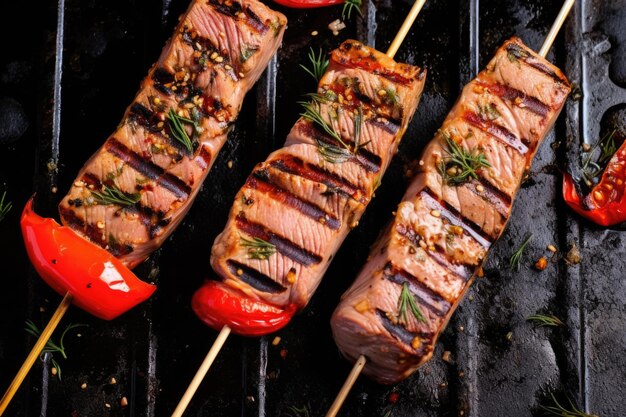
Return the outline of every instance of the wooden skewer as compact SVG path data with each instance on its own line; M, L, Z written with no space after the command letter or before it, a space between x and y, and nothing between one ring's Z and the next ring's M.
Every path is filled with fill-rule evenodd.
M330 408L325 417L335 417L342 406L349 392L366 364L366 357L361 354L355 363L351 371ZM548 34L539 52L539 55L545 58L576 0L566 0L561 9ZM387 55L393 58L415 18L424 4L425 0L418 0L413 6L410 12L388 50Z
M334 401L326 415L326 417L335 417L339 411L352 387L358 378L360 374L366 363L366 358L362 354L357 360L343 385Z
M220 332L190 384L173 413L171 417L181 417L205 376L225 342L231 331L229 326L225 325Z
M427 0L416 0L391 44L387 50L386 55L393 59L396 53L414 22L417 16Z
M39 356L56 328L71 304L73 296L67 292L50 320L40 335L37 341L24 362L9 387L0 401L0 417L4 413L10 402Z
M568 15L576 0L566 0L561 9L548 34L545 39L543 44L539 52L538 51L539 55L545 58L548 52L552 46L558 34Z

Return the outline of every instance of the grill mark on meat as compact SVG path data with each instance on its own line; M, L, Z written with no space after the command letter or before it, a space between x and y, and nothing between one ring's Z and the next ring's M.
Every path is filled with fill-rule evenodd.
M279 235L260 224L249 221L241 212L236 218L236 224L238 229L251 236L259 238L275 246L277 252L304 266L310 266L314 264L318 264L322 261L322 257L307 250L299 246L295 243L284 237Z
M350 160L356 161L360 165L367 171L375 173L379 172L382 164L382 159L377 155L361 147L357 151L357 153L350 157ZM312 122L308 122L302 130L302 133L308 135L316 141L336 146L343 149L344 147L334 138L320 131ZM356 142L342 138L343 142L349 147L353 149Z
M492 238L483 231L480 226L468 219L461 213L444 201L442 201L428 188L424 188L419 195L428 206L431 209L438 210L443 218L453 225L462 227L464 230L482 246L487 249L491 246Z
M553 70L544 64L539 61L531 54L519 45L514 43L510 43L506 48L507 54L512 57L534 68L550 77L559 84L564 84L564 80Z
M397 267L396 267L389 262L385 266L383 272L386 279L397 284L402 285L408 283L412 294L420 301L420 305L426 308L439 317L444 317L451 307L451 304L443 297L427 287L414 276L406 271Z
M269 28L269 25L265 24L249 7L242 7L242 4L236 1L226 0L228 1L220 0L208 0L207 3L220 13L230 17L242 20L251 28L261 34L265 34ZM243 11L244 16L240 15Z
M183 144L174 138L169 123L164 123L163 127L159 129L158 124L161 120L157 117L156 113L139 103L132 103L129 113L129 120L144 128L147 131L164 139L178 151L178 155L171 156L176 160L181 159L183 154L189 156L189 151ZM163 133L167 130L168 134Z
M379 309L375 310L384 327L390 334L401 342L407 345L416 351L417 354L421 355L425 353L428 348L433 336L433 333L417 332L411 332L401 325L396 323L389 318L387 313ZM423 342L419 344L418 349L414 349L412 346L413 340L417 337Z
M550 111L550 107L538 99L512 87L495 82L491 83L483 83L478 80L477 84L485 88L502 99L507 100L514 103L517 107L526 109L543 118L547 117Z
M197 164L203 171L207 169L208 168L210 164L212 159L212 155L210 151L203 145L201 145L200 150L197 157L194 159Z
M240 280L246 283L257 290L268 293L280 293L286 290L286 288L276 282L266 275L248 266L231 259L226 262L231 273L237 277Z
M368 122L377 127L381 128L391 134L396 135L400 129L401 123L394 119L390 118L386 118L380 114L379 116L368 120Z
M148 159L136 153L112 136L106 143L106 150L110 153L123 161L136 171L148 178L154 181L160 186L171 192L180 200L186 200L189 196L192 189L179 178L171 174L166 172L161 168L153 163Z
M470 124L476 127L507 145L517 150L520 154L525 155L528 151L527 141L518 139L517 136L504 127L481 117L475 113L467 110L463 115L463 119Z
M153 71L152 75L152 79L154 82L153 87L163 94L167 96L171 96L174 92L168 87L166 87L166 84L169 84L175 81L175 76L164 68L158 67Z
M395 83L406 85L411 84L414 80L405 77L398 73L389 70L376 60L376 58L371 54L358 60L348 60L344 58L337 60L335 58L335 54L332 54L331 59L341 65L350 68L362 69L373 74L390 80ZM359 50L363 48L362 44L347 40L339 47L347 52L351 51L353 48ZM417 80L421 80L426 75L426 71L424 69L420 69L416 77Z
M195 72L202 72L206 70L210 67L220 67L234 81L239 81L238 71L239 67L236 72L232 67L236 65L232 61L232 57L222 52L214 43L211 39L201 36L195 31L192 33L185 23L181 30L181 36L184 42L194 50L194 61L200 68ZM211 58L214 53L221 57L221 61L218 62Z
M59 211L60 215L71 229L79 230L93 243L101 247L117 257L127 255L133 251L133 247L128 244L119 244L114 239L102 240L103 232L99 229L95 225L87 223L76 214L74 210L63 207L59 207Z
M93 189L98 190L100 190L102 186L102 183L100 179L95 175L91 173L85 173L81 178L82 181L88 186L93 186Z
M469 266L462 264L456 264L451 262L443 251L443 249L438 247L436 251L433 251L424 249L424 252L434 261L466 282L472 275L473 271ZM401 223L397 225L396 230L400 235L408 239L414 246L419 247L419 242L423 240L422 238L414 229L407 225Z
M292 175L296 175L312 181L326 185L330 189L355 200L363 204L367 204L367 194L365 190L353 184L346 179L312 164L305 162L299 158L289 155L284 155L279 159L275 160L270 163L271 166L281 171Z
M504 219L509 215L512 202L510 196L506 194L493 185L488 181L481 177L477 180L474 180L466 183L464 186L469 190L491 204ZM477 187L479 184L483 187L482 191L478 191Z
M314 204L304 200L273 182L266 173L261 170L256 170L246 182L247 188L255 189L264 193L274 200L293 208L297 210L304 215L319 222L333 230L339 229L341 222L332 214L326 212L321 208Z

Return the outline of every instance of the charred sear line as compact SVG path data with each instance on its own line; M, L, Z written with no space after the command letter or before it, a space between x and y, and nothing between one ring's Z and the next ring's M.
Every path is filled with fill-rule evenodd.
M274 246L279 253L296 262L302 265L307 266L320 263L322 259L319 255L315 254L268 229L263 225L249 221L240 213L236 219L237 228L246 234L263 240Z
M102 183L101 179L96 176L95 174L91 173L85 173L81 178L81 179L90 189L92 188L97 190L101 188L102 187Z
M428 348L433 336L433 333L416 332L416 333L408 331L404 326L396 323L389 318L387 313L377 308L376 312L384 327L390 334L401 342L411 347L416 350L418 355L423 355ZM416 337L421 341L417 345L417 349L412 346L416 346L415 341Z
M166 172L161 168L154 164L146 157L141 156L130 149L125 145L112 137L106 143L106 150L124 162L130 167L144 176L154 181L160 186L171 192L180 200L186 200L189 196L191 192L191 188L180 179L172 174Z
M487 89L502 99L512 102L516 106L520 108L526 109L539 116L545 118L550 113L550 107L533 96L528 95L521 91L499 83L484 85Z
M467 281L472 275L472 270L469 266L461 264L457 264L450 262L442 248L437 247L437 251L425 250L423 251L435 262L465 281ZM418 233L409 226L399 223L395 230L402 236L409 240L414 246L419 247L419 243L422 239Z
M560 76L556 72L540 61L529 52L517 44L511 43L506 48L506 50L509 60L513 62L522 62L549 76L555 81L560 84L566 84L565 80Z
M380 171L382 163L382 159L377 155L361 147L359 147L355 155L350 158L357 162L366 170L370 172L376 173ZM334 139L329 136L324 134L321 132L310 123L311 128L310 135L315 141L336 146L341 146ZM354 142L343 139L346 144L351 147L355 146Z
M157 136L166 140L168 144L177 149L180 154L189 154L189 149L182 143L176 139L170 123L164 123L158 118L156 113L139 103L133 103L130 108L129 115L129 121L133 122L142 127L147 131ZM176 158L181 159L182 155L177 155ZM163 133L167 130L167 134Z
M281 171L292 175L296 175L306 179L312 181L326 185L328 188L355 200L363 204L367 203L366 191L353 184L349 181L333 173L327 171L317 166L307 163L296 157L286 155L281 158L270 163L271 166Z
M406 271L396 267L389 263L384 267L384 278L401 286L408 282L411 292L415 298L419 300L420 306L426 308L434 314L440 317L444 317L451 308L451 304L443 298L443 297L427 287L411 274Z
M115 256L118 257L126 255L133 251L133 247L128 244L121 244L118 242L111 236L107 239L104 231L92 224L87 223L76 214L74 210L60 207L59 212L64 221L71 229L81 231L83 235L87 237L91 242L105 249Z
M334 230L339 229L341 222L333 215L326 212L318 206L312 203L303 200L299 197L286 190L258 171L255 171L246 183L247 187L261 191L273 199L297 210L304 215L317 221Z
M211 5L220 13L235 19L242 19L242 11L245 17L243 19L245 23L257 32L261 34L265 34L269 28L249 7L242 7L242 3L232 0L208 0L207 3Z
M165 217L165 213L161 211L155 211L150 207L140 204L129 210L134 210L139 216L141 222L148 231L151 239L153 239L158 236L163 229L165 227L170 223L171 219Z
M482 198L493 206L502 217L504 219L509 217L511 206L511 197L503 192L482 177L476 181L468 182L465 186L474 193ZM478 188L479 184L481 187L480 192Z
M498 140L506 145L516 149L520 154L525 155L528 151L527 140L521 140L506 128L489 120L487 120L472 112L466 112L463 117L466 122Z
M286 288L276 282L266 275L248 266L233 260L228 259L227 264L230 272L242 281L259 291L276 294L276 293L280 293L286 290Z
M457 211L454 207L450 206L447 202L441 200L428 188L424 188L419 194L430 209L438 210L443 218L453 225L462 227L474 240L486 249L490 247L493 239L483 231L480 227Z

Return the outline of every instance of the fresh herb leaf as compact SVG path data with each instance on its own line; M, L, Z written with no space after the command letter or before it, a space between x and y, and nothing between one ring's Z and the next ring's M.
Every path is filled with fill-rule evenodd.
M579 410L568 397L569 409L565 408L565 406L560 404L555 398L554 394L551 394L552 400L555 405L549 406L539 406L548 416L567 417L599 417L594 414L589 414Z
M299 102L305 111L299 115L311 122L319 128L320 128L330 136L336 140L347 149L350 149L341 138L340 134L335 129L333 125L328 123L321 113L321 102L314 98L309 102Z
M381 97L381 101L386 104L391 106L395 106L399 105L399 100L397 92L392 86L383 87L379 90L379 94Z
M193 147L192 142L184 126L184 123L194 125L194 121L190 119L180 116L171 108L169 109L168 116L170 131L173 137L186 148L189 153L193 153Z
M240 246L247 248L248 256L252 259L265 260L267 259L276 252L276 247L272 244L264 240L257 237L250 239L244 237L240 237Z
M315 51L311 47L308 56L311 66L310 68L300 63L300 67L306 72L314 78L316 82L320 82L319 81L327 70L329 64L329 60L327 55L323 53L320 48L319 53L316 57Z
M0 221L2 221L6 216L11 209L12 207L12 202L8 201L5 204L6 192L7 191L4 191L1 198L0 199Z
M409 288L409 284L405 282L402 287L401 293L398 302L398 321L406 326L407 322L407 307L415 318L422 323L426 323L426 319L416 302L414 296L411 292Z
M488 103L483 105L482 104L478 104L478 106L479 114L484 118L491 121L495 120L501 117L501 113L497 110L496 106L492 103Z
M317 150L321 157L326 161L330 163L337 164L341 164L353 157L352 153L348 150L342 147L334 145L335 144L326 143L316 138Z
M51 357L51 362L53 367L56 368L57 374L57 376L60 382L62 379L62 375L61 368L57 361L53 358L55 357Z
M475 148L468 151L454 141L448 133L445 131L443 135L446 143L446 150L447 155L441 163L440 170L442 176L448 185L459 185L473 179L478 179L477 171L483 168L487 168L492 167L487 160L485 155Z
M106 185L103 191L92 191L91 193L96 203L102 205L109 205L114 204L124 206L128 206L133 205L140 201L141 197L140 193L129 194L122 191L115 186L110 186Z
M519 271L520 267L520 263L523 252L530 241L534 235L530 234L525 240L522 244L514 253L511 257L510 259L509 266L511 271Z
M62 333L58 343L54 342L52 338L48 340L41 353L50 353L53 355L58 352L64 359L67 359L67 354L64 342L65 337L70 330L80 327L84 327L88 325L79 323L77 324L69 324ZM25 331L33 336L37 338L41 336L41 330L30 320L25 321ZM52 356L51 361L53 365L57 369L59 380L61 380L61 369L57 361Z
M351 19L351 15L353 10L356 10L361 17L362 15L361 8L362 4L362 0L345 0L344 6L342 12L342 19L346 21L346 15L348 19Z
M309 405L306 405L299 408L294 406L289 406L286 411L286 412L282 414L287 417L310 417L311 413Z
M244 63L248 60L259 50L259 46L252 46L247 44L243 44L240 51L240 63Z
M538 314L530 316L526 320L535 324L539 327L555 327L564 326L564 323L557 317L553 315L547 315Z
M586 156L583 160L581 169L584 180L588 186L592 186L596 178L602 173L611 157L617 152L617 146L614 137L616 130L613 130L602 138L588 151ZM593 157L598 154L597 158Z

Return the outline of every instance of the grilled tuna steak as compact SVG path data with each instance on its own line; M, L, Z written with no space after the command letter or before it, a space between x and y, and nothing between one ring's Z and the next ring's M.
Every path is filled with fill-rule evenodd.
M245 95L262 73L280 44L287 18L255 0L194 0L156 63L140 86L140 90L117 129L83 167L68 194L60 203L59 210L63 223L84 237L108 250L132 268L158 248L175 228L189 208L238 114Z
M435 137L423 151L420 169L399 206L393 222L374 246L368 261L352 286L344 295L331 320L334 337L343 355L353 362L362 354L368 359L363 372L381 383L395 383L407 377L432 356L435 343L487 255L487 251L502 232L510 215L513 199L540 143L552 127L571 89L561 71L526 47L519 39L513 38L502 46L484 71L464 88L461 96ZM471 161L469 173L459 161Z
M253 298L281 307L293 305L300 309L307 304L339 247L351 228L356 226L397 148L403 134L418 104L425 81L425 71L413 66L397 63L385 55L356 41L346 41L331 55L329 68L320 81L317 92L306 106L304 116L297 121L288 136L284 147L269 155L267 160L257 165L236 197L226 228L217 238L212 249L211 264L225 284Z

